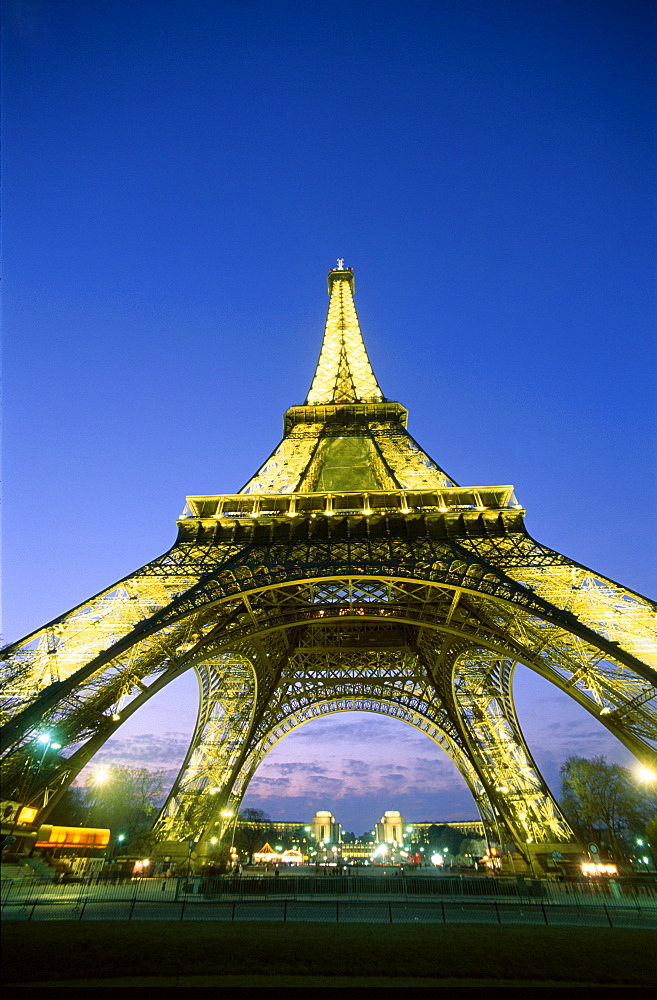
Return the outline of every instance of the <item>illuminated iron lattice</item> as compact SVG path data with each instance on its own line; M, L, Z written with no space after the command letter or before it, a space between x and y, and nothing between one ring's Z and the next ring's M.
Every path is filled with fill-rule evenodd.
M406 408L383 398L366 353L353 300L354 274L340 266L329 273L329 310L318 366L306 402L286 412L284 440L238 494L188 498L172 549L112 587L5 650L3 687L5 796L18 787L36 727L52 726L71 753L47 771L51 805L119 725L173 679L193 667L201 685L199 718L187 757L155 827L168 854L194 839L199 860L210 838L225 836L252 775L275 743L297 726L328 713L353 710L374 712L400 719L426 734L452 758L472 791L490 842L515 847L534 870L554 850L577 853L578 844L533 761L516 718L511 687L515 663L524 664L569 694L617 736L646 766L654 766L657 736L655 604L538 543L528 536L512 487L461 488L430 459L406 431Z

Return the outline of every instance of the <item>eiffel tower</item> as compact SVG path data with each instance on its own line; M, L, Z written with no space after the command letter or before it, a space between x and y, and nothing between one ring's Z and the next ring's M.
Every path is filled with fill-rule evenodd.
M645 766L654 766L657 735L655 604L533 540L524 528L523 512L511 486L460 487L428 456L407 431L407 409L383 396L365 350L354 302L354 275L341 261L328 273L329 307L319 360L306 402L285 412L283 439L252 479L236 494L189 497L178 523L178 540L164 555L5 650L3 749L6 793L18 787L37 732L47 726L68 750L54 761L34 791L45 802L40 819L109 737L151 697L192 667L201 687L198 721L185 761L155 827L163 853L182 854L193 839L198 863L207 855L211 839L227 837L250 779L271 748L296 727L330 713L354 710L378 713L409 723L438 744L456 764L473 795L490 843L520 853L529 870L545 869L550 853L579 854L581 847L538 770L515 715L512 684L515 664L526 665L567 693L611 731Z

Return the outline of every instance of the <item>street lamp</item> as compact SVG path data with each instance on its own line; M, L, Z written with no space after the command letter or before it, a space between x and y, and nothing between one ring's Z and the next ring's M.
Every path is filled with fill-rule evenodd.
M125 839L125 835L119 834L115 839L114 848L112 852L112 857L116 857L115 856L117 852L117 847L121 845Z
M23 789L19 793L20 801L16 809L13 822L5 841L11 843L16 827L21 819L21 815L25 813L23 821L31 823L39 812L39 808L31 809L29 805L32 789L36 781L49 749L58 750L63 746L58 742L53 740L50 733L41 733L36 736L35 742L43 746L43 750L34 770L33 767L33 759L28 758L26 765L26 780Z
M188 847L187 873L188 879L191 873L192 857L192 852L196 846L196 842L194 839L190 839Z
M51 739L51 734L47 733L42 733L37 737L37 741L43 745L44 749L39 765L39 768L43 762L46 754L49 749L60 749L62 745L59 743Z
M101 785L110 779L110 769L106 766L102 766L90 774L88 781L88 785ZM87 808L84 821L86 826L88 824L90 815L95 804L92 797Z
M231 833L229 851L229 858L232 858L235 846L235 841L237 825L239 818L239 810L234 811L227 808L220 811L220 815L226 820L233 818L233 822L231 826ZM225 844L225 834L222 829L222 839Z
M48 749L60 749L62 745L55 741L52 741L50 733L42 733L37 736L37 742L41 743L44 747L43 754L40 763L42 763L45 757L45 755Z

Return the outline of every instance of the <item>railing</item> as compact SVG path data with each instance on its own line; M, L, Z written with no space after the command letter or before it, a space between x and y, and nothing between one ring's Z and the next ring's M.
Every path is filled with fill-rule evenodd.
M129 920L136 919L241 921L245 920L342 922L499 923L628 927L657 927L657 887L653 882L639 885L611 881L597 886L590 883L561 883L527 879L374 876L322 877L285 875L257 877L203 877L99 879L67 883L3 879L3 920Z
M240 518L292 518L300 516L335 516L389 514L437 514L494 511L509 509L521 510L511 486L456 488L438 490L419 490L377 491L338 493L258 493L188 497L180 520L216 520Z

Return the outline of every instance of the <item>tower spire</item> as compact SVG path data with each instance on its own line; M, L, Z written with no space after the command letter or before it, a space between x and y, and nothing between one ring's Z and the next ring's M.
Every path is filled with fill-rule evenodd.
M331 269L328 275L329 305L321 351L313 381L306 400L307 405L367 402L381 402L384 398L372 369L363 340L353 297L354 287L354 277L352 268L344 268L344 261L339 258L337 268Z

